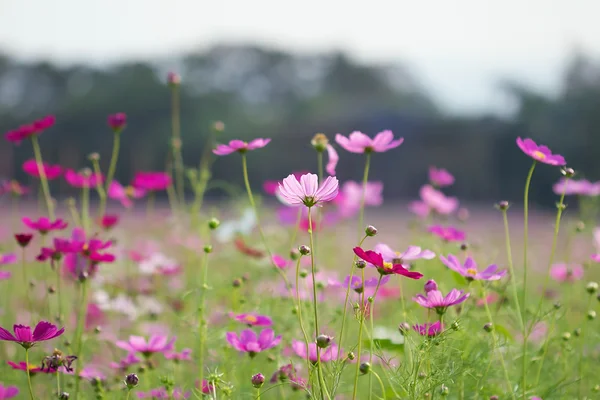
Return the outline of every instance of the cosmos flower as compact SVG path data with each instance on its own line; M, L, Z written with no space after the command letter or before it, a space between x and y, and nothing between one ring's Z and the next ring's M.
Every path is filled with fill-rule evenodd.
M43 171L47 180L53 180L59 178L63 173L63 168L59 165L51 165L45 162L41 163L41 169L38 164L33 158L29 160L25 161L22 167L24 172L33 177L37 178L41 178L41 171Z
M320 361L325 363L337 359L338 348L337 344L332 343L326 348L320 350ZM292 340L292 348L295 354L303 359L307 359L307 352L306 343L303 341ZM308 344L308 358L312 363L316 363L318 361L317 356L317 343L312 342Z
M270 326L273 324L272 319L268 317L263 315L253 314L249 314L245 313L243 314L238 314L233 316L234 319L245 324L249 326Z
M385 152L399 146L403 143L404 139L402 138L395 140L394 139L392 131L388 130L384 130L376 135L373 139L361 132L357 131L352 132L348 137L346 137L340 134L336 134L335 140L341 147L350 152L355 153Z
M528 156L539 162L555 166L563 166L567 164L563 156L559 155L554 155L548 147L541 145L537 145L531 138L521 139L519 136L516 141L519 148Z
M125 371L132 365L133 365L137 364L141 362L141 359L136 356L134 352L129 352L126 357L122 359L117 362L112 362L109 364L111 368L115 369L119 369L123 371Z
M30 124L24 125L14 130L8 132L5 136L6 140L15 144L20 144L24 140L33 136L39 135L45 130L51 127L55 122L55 116L49 115L37 120Z
M100 218L99 217L98 223L103 229L108 230L112 229L119 221L119 216L117 215L105 215Z
M159 191L166 190L171 184L171 178L167 173L163 172L139 172L135 174L132 184L133 187L139 189L146 191Z
M100 185L104 182L104 176L99 173L93 173L77 172L71 169L67 169L65 172L65 179L70 186L77 188L94 188Z
M382 194L383 190L383 183L378 181L368 181L363 190L363 184L355 181L347 181L342 185L340 190L334 201L338 208L340 215L345 218L350 218L357 214L360 210L361 205L363 201L363 192L364 194L364 206L380 206L383 202L383 198Z
M567 179L563 177L557 183L553 185L553 192L558 195L562 195L563 193L566 195L572 195L587 196L594 197L600 195L600 181L592 183L588 180L583 179L579 180Z
M162 353L171 352L174 348L175 337L170 340L166 335L151 335L147 342L144 337L131 335L128 341L117 341L116 346L131 353L140 353L147 358L156 353Z
M19 245L19 246L23 248L27 247L30 243L33 237L33 234L19 233L14 235L15 239Z
M238 335L234 332L226 332L226 338L230 345L237 350L243 352L247 352L252 358L258 353L276 346L280 343L282 338L281 335L275 337L272 329L263 329L258 337L251 329L245 329Z
M53 247L42 247L39 254L36 258L38 261L43 262L49 259L56 261L60 260L64 254L71 253L76 250L75 249L70 240L61 238L53 238Z
M574 282L582 279L584 274L584 270L582 266L577 264L569 265L562 263L557 264L553 264L550 270L550 275L555 281L560 282Z
M440 260L449 268L457 272L468 280L482 280L491 281L498 280L505 276L507 272L506 270L498 271L497 265L493 264L489 266L485 270L480 272L478 271L476 262L471 257L467 257L463 265L455 255L450 254L447 258L440 256Z
M29 193L29 188L20 184L17 180L7 180L0 183L0 195L11 194L17 197L22 196Z
M439 322L441 321L437 321L433 323L417 324L412 326L413 329L422 336L434 337L443 332L443 325Z
M117 181L113 180L110 184L107 193L109 198L120 201L123 206L130 209L133 205L133 199L138 199L144 197L146 194L146 190L138 188L132 186L124 187Z
M385 262L381 254L374 251L368 250L366 251L359 247L355 247L353 250L356 255L370 265L376 267L381 275L396 274L401 275L413 279L420 279L423 275L418 272L409 271L402 264L398 263L394 264L390 262Z
M429 260L435 258L435 253L429 250L423 249L417 246L410 246L403 252L397 252L391 249L387 244L380 243L375 246L374 251L381 254L384 260L384 261L391 262L401 263L413 261L420 259L424 259Z
M450 186L455 183L455 179L453 175L449 173L446 169L438 168L434 166L429 166L429 180L431 184L438 188Z
M221 156L228 155L234 152L244 153L248 151L257 149L265 147L272 139L257 138L248 143L241 140L231 140L228 145L220 144L213 150L213 154Z
M0 400L7 400L13 398L19 394L19 390L17 387L13 386L5 386L4 387L2 383L0 383Z
M337 178L329 176L320 186L317 175L309 173L301 176L299 181L295 176L291 174L283 180L283 183L279 185L279 194L284 201L289 205L294 206L299 206L303 204L307 207L319 206L323 203L331 201L338 195L338 182Z
M459 230L451 226L445 227L441 225L433 225L428 228L428 232L429 232L443 240L449 242L463 241L467 238L465 232Z
M470 295L469 293L465 293L456 289L453 289L444 297L439 290L431 290L425 294L426 296L419 294L412 299L423 307L433 309L435 309L438 314L443 314L448 307L459 304L465 301Z
M14 335L4 328L0 327L0 340L11 341L16 342L26 349L30 348L39 342L50 340L63 334L64 332L64 328L59 329L52 323L45 321L40 321L35 327L32 333L30 326L15 324L13 327Z
M17 258L16 254L12 253L0 253L0 265L4 265L13 264L17 262Z
M193 350L189 348L185 348L180 352L169 351L164 353L165 358L169 360L180 361L188 361L192 360L191 354Z
M422 215L427 216L432 211L440 215L449 215L455 212L459 206L459 202L457 198L453 197L449 197L440 191L435 189L432 185L425 185L421 187L419 194L421 198L421 202L415 202L411 203L411 209L418 210L418 212L414 211L417 215ZM423 211L420 211L422 207Z
M64 230L68 226L67 222L59 218L53 221L46 217L42 217L37 220L32 220L27 217L23 217L22 220L23 224L29 228L38 231L41 235L46 234L51 231L60 230Z

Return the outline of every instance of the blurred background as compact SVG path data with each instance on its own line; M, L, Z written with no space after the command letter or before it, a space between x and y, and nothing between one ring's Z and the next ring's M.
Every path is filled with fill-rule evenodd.
M565 156L581 177L600 180L600 25L597 21L600 5L596 0L525 0L381 1L358 2L337 0L292 2L269 0L242 1L74 0L0 0L0 131L4 132L47 114L56 114L58 124L41 136L44 160L74 168L88 167L87 154L98 151L105 166L109 161L113 135L106 125L106 115L122 111L128 114L128 128L124 131L117 179L128 183L136 170L164 170L170 135L170 91L165 81L169 70L181 74L183 156L186 166L197 166L212 121L222 120L227 128L218 141L272 137L270 146L250 156L251 177L257 185L265 179L280 179L295 170L316 169L316 158L309 142L315 133L324 132L332 141L335 134L360 130L372 136L385 128L406 139L401 148L375 157L371 176L385 182L385 198L415 198L431 164L454 172L458 182L447 193L476 202L519 199L530 162L515 146L516 136L531 137ZM15 147L3 140L0 145L0 176L28 181L20 167L32 155L29 143ZM552 205L551 185L561 176L556 168L538 168L531 196L538 204ZM337 173L341 180L360 179L364 159L339 149L341 158ZM241 183L240 158L232 156L216 161L214 177ZM54 189L66 194L68 187L63 183Z

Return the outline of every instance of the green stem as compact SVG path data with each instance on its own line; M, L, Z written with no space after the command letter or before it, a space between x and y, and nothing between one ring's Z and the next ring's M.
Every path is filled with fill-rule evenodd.
M256 389L257 393L256 400L260 400L261 397L260 388L258 388Z
M198 172L198 177L199 181L194 185L194 201L192 207L192 217L197 221L201 210L206 190L211 176L210 172L211 160L211 151L213 147L214 136L214 132L212 129L204 147L204 151L199 163Z
M527 249L528 251L528 218L529 196L529 191L532 178L537 162L538 161L534 161L529 171L526 181L524 193L524 226L523 249L523 291L522 302L523 318L525 318L527 308L526 304L527 296L527 288L528 256ZM524 339L522 355L522 396L523 400L526 400L527 384L527 332L523 332ZM525 331L525 323L523 323L523 328Z
M120 144L120 132L114 133L113 140L113 146L111 158L107 175L105 189L105 194L107 193L112 182L116 171L117 161L119 156ZM106 195L103 197L101 196L100 214L103 215L106 209L106 200L107 202Z
M513 295L513 300L515 304L518 315L519 322L520 324L521 332L525 332L525 322L521 310L518 294L512 254L511 245L509 226L507 214L507 210L502 210L504 228L505 232L505 241L507 254L508 266L509 264L510 278Z
M357 350L357 358L353 391L353 400L356 400L356 398L358 387L358 380L360 372L361 357L362 347L362 338L366 307L365 308L364 295L364 290L363 290L360 297L360 302L358 310L359 322L359 328ZM361 270L361 281L364 285L365 276L363 267Z
M82 189L82 210L81 214L83 227L85 232L88 233L89 231L90 226L89 217L89 194L90 188L86 185L84 185Z
M41 184L47 208L49 217L51 220L55 220L54 209L54 205L50 196L49 184L43 166L43 162L40 148L38 139L36 135L32 135L31 138L34 155L40 176Z
M306 354L307 370L309 374L311 370L310 354L309 349L309 341L308 336L305 329L302 317L302 311L303 305L302 305L299 293L299 276L301 257L299 257L296 264L296 276L295 278L297 306L297 313L299 320L300 327L303 334L305 340L306 350Z
M317 151L317 160L318 168L317 166L318 178L319 182L322 182L323 180L324 173L323 172L323 152L321 151Z
M364 212L366 195L366 191L370 167L371 153L366 153L366 158L364 170L363 174L362 189L360 208L359 215L359 225L358 229L359 233L359 237L364 229L363 223L364 225Z
M208 281L208 253L205 252L203 258L201 266L202 270L202 281L200 285L201 291L198 309L199 313L198 316L198 330L200 339L199 348L199 366L200 368L199 381L203 383L204 375L204 353L206 333L206 329L207 325L204 319L206 293L208 289L207 279Z
M130 399L130 395L131 391L130 389L128 390L127 391L126 399L124 400L128 400Z
M179 91L175 85L172 90L172 149L175 162L175 171L177 194L179 202L182 206L185 205L184 178L184 169L182 155L180 120Z
M88 284L86 279L81 284L81 298L80 307L77 319L77 325L75 335L77 345L76 350L76 354L78 358L78 362L76 363L75 374L75 381L74 400L78 399L79 390L81 378L79 377L81 368L83 361L82 353L83 345L83 333L86 315L88 298L87 294Z
M60 377L60 373L58 372L56 372L56 377L57 391L59 397L61 393Z
M370 304L369 313L371 337L370 344L369 363L372 367L373 363L374 337L374 328L373 319L375 299L378 292L383 275L380 275L375 291L372 297L368 300ZM370 400L373 392L372 387L372 373L369 376L369 398ZM364 279L363 281L363 287L364 285ZM385 397L385 392L383 394Z
M541 361L538 367L538 370L536 376L535 386L536 388L539 383L539 379L540 381L541 374L543 367L543 362L547 354L547 353L549 346L550 341L546 339L543 346L542 351L542 356ZM552 336L557 321L556 314L556 310L555 312L552 316L552 319L550 327L547 333L548 336Z
M24 246L22 249L21 266L23 273L24 287L27 293L26 294L28 307L28 311L31 313L33 312L33 308L30 293L29 286L29 282L27 274L26 261L26 251Z
M379 382L381 390L382 390L382 395L384 400L387 399L385 388L385 387L382 380L378 374L373 371L371 371L371 375L375 375L375 376ZM371 391L369 395L370 397L371 393Z
M53 266L56 273L57 285L57 298L58 318L59 322L63 322L62 307L62 298L61 279L60 268L61 264L60 263L54 264L54 261L51 261L51 265Z
M589 326L590 322L586 320L584 322L579 340L580 340L580 350L578 368L579 381L578 386L578 394L577 399L583 399L582 394L582 386L584 381L583 376L584 371L583 364L584 355L585 347L585 340L588 324ZM593 295L589 295L586 311L590 309L592 301L595 297ZM587 318L587 314L586 316L583 318Z
M29 349L26 348L25 351L26 374L27 376L28 386L30 397L31 400L33 400L34 399L33 388L32 388L30 372L29 367Z
M97 179L96 190L100 199L100 205L98 211L97 218L101 218L105 215L106 205L106 198L107 194L102 184L101 179ZM101 171L99 163L97 159L92 160L93 168L95 176L101 177Z

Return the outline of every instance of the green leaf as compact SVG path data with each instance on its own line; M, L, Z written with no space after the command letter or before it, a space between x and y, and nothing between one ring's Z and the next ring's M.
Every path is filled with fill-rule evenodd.
M498 324L494 324L494 328L496 332L505 337L505 339L510 341L514 341L514 337L513 336L507 328L502 325Z

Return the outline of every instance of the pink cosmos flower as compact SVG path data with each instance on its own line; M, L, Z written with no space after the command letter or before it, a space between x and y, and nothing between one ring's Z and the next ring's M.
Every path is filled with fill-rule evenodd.
M33 159L25 161L22 167L24 172L33 177L37 178L41 178L41 170L43 170L47 180L53 180L59 178L63 172L63 168L59 165L51 165L45 162L42 163L41 168L38 167L38 163Z
M30 376L31 375L41 372L46 373L53 373L57 371L50 368L46 369L43 369L35 365L29 364L29 366L23 361L16 363L11 361L7 361L7 364L10 365L13 370L26 371L29 369Z
M328 155L328 162L326 166L326 171L329 175L334 176L336 175L336 169L339 159L338 153L335 149L331 144L327 144L326 148Z
M245 329L238 335L234 332L226 332L226 338L230 345L237 350L243 352L247 352L252 358L258 353L276 346L281 342L282 335L275 337L272 329L263 329L258 337L251 329Z
M563 156L559 155L554 155L548 147L541 145L537 145L531 138L521 139L519 136L516 141L519 148L527 155L535 160L549 165L558 166L563 166L567 164Z
M373 288L377 286L379 278L375 277L367 279L363 282L361 278L353 275L351 280L350 276L346 276L343 282L333 281L331 286L341 288L345 290L348 288L348 284L350 283L350 288L357 293L361 293L366 292L366 288ZM381 278L380 286L385 285L389 281L390 277L389 275L386 275Z
M443 332L443 325L439 322L441 321L437 321L433 323L417 324L412 326L413 329L422 336L434 337L438 335Z
M172 72L168 72L167 79L167 83L170 85L179 85L181 82L181 77L180 75L176 73L171 71Z
M220 144L213 150L213 154L221 156L228 155L234 152L244 153L248 151L257 149L265 147L272 139L257 138L248 143L241 140L231 140L228 145Z
M272 259L273 264L277 267L281 269L282 269L286 268L289 264L287 259L286 259L280 255L276 254L273 254Z
M16 254L12 253L0 253L0 265L4 265L13 264L17 262L17 258Z
M167 173L163 172L139 172L135 174L134 179L132 184L135 188L148 191L159 191L166 190L171 184L171 178Z
M55 117L51 115L47 116L37 120L30 124L21 126L15 130L8 132L5 136L6 140L16 144L20 144L24 140L30 137L39 135L46 129L50 128L55 122Z
M384 260L388 262L394 262L402 264L402 263L407 262L414 261L420 259L424 259L429 260L435 258L435 253L429 250L423 249L417 246L409 246L406 251L402 252L397 252L391 249L387 244L380 243L375 246L374 251L381 254Z
M185 392L179 388L174 388L172 396L166 389L161 387L161 388L152 389L148 392L137 392L137 397L140 399L165 400L174 399L178 400L183 399L188 399L191 395L190 391Z
M112 362L109 364L111 368L115 369L119 369L123 371L127 371L128 368L132 365L138 364L142 360L135 356L135 353L131 352L129 353L128 353L126 357L122 359L117 363L118 362Z
M431 210L430 208L425 202L421 201L414 201L409 204L409 210L414 214L421 218L425 218L429 215Z
M450 186L454 184L455 180L454 176L445 169L439 169L434 166L429 166L429 180L431 184L439 188L444 187Z
M428 228L428 232L429 232L440 238L445 241L450 242L464 241L466 238L466 234L462 231L450 226L446 227L439 225L433 225Z
M0 340L11 341L19 343L23 347L27 349L32 347L38 342L50 340L63 334L64 332L64 328L59 329L53 324L46 321L40 321L35 327L33 332L31 332L31 328L28 326L17 324L13 326L14 335L4 328L0 327Z
M431 210L441 215L448 215L453 213L459 208L459 202L457 198L453 197L449 197L440 191L435 189L432 185L423 185L419 191L422 203L426 205Z
M550 272L550 276L557 282L574 282L582 279L584 274L584 270L582 266L577 264L571 265L563 264L561 263L552 265Z
M335 140L341 147L350 152L355 153L385 152L399 146L403 143L404 139L402 138L395 140L394 139L392 131L388 130L384 130L376 135L373 139L361 132L357 131L352 132L348 138L340 134L336 134Z
M413 298L413 300L423 307L432 309L436 309L437 314L443 314L448 307L459 304L465 301L470 295L469 293L464 294L464 292L456 289L453 289L444 297L439 290L432 290L426 293L426 297L420 294Z
M19 197L29 193L29 188L20 184L17 180L7 180L0 183L0 195L10 194L14 196Z
M117 215L105 215L98 220L99 224L103 229L108 230L112 229L118 222L119 220L119 216Z
M272 195L276 195L279 188L279 185L283 182L281 181L268 180L263 183L263 189L267 194ZM310 173L310 171L298 171L291 173L297 178L298 182L303 174L304 175Z
M42 235L46 234L51 231L60 230L64 230L68 226L67 222L61 219L57 219L53 221L46 217L42 217L35 221L27 217L23 217L22 220L23 224L29 228L37 231Z
M41 248L40 253L36 258L39 261L43 262L49 259L56 261L60 260L64 254L72 252L76 250L72 244L70 240L61 238L53 238L53 248L43 247Z
M0 270L0 280L4 280L11 279L9 278L13 275L8 271L4 271Z
M94 188L103 183L105 178L102 174L92 173L88 175L83 173L78 173L71 169L67 169L65 172L65 179L69 185L78 188Z
M164 353L166 359L176 361L188 361L192 360L191 353L192 353L192 349L188 348L184 348L181 352L173 352L169 351Z
M600 254L595 254L591 256L591 259L596 262L600 263Z
M440 260L449 268L457 272L468 280L482 280L491 281L498 280L505 276L507 272L507 270L498 271L497 265L493 264L481 272L478 271L476 262L471 257L467 257L463 265L457 257L451 254L447 258L440 256Z
M107 194L109 198L117 200L121 202L124 207L129 208L133 206L132 199L138 199L144 197L146 194L146 190L138 188L132 186L124 187L117 181L113 180L109 186Z
M320 361L326 363L337 359L338 348L337 344L332 343L325 349L321 349L320 354ZM295 354L303 359L307 359L307 352L306 343L303 341L292 340L292 348ZM317 356L317 344L313 342L308 344L308 358L312 363L316 363L318 361Z
M394 274L398 274L413 279L419 279L423 276L422 273L410 271L401 264L397 263L393 264L389 262L385 262L381 254L374 251L368 250L366 251L359 247L355 247L353 250L356 255L370 265L376 267L379 273L383 275Z
M340 215L345 218L349 218L359 213L364 194L364 202L365 206L380 206L383 202L382 192L383 190L383 183L378 181L367 182L365 189L363 191L363 184L353 181L347 181L342 186L337 196L334 201L338 208Z
M120 113L113 114L108 116L107 121L107 122L109 126L115 133L119 133L120 132L125 128L127 121L127 117L125 113L120 112Z
M249 326L270 326L273 324L272 319L268 317L263 315L253 314L240 314L232 316L234 319L245 324Z
M147 342L143 336L134 336L130 336L128 341L117 341L116 346L131 353L140 353L147 358L156 353L160 353L171 352L174 348L175 337L170 340L164 335L151 335Z
M64 271L72 278L77 279L84 273L91 277L96 273L98 264L103 263L111 263L115 261L115 254L102 252L112 246L112 241L105 242L97 238L87 239L84 230L76 227L73 231L70 247L70 251L66 256L64 262Z
M17 387L13 386L3 386L1 382L0 385L0 400L5 400L13 398L19 394L19 390Z
M564 194L567 195L572 195L587 196L594 197L600 195L600 181L592 183L588 180L575 180L571 179L561 178L557 183L553 185L553 190L555 194L560 195Z
M329 177L319 186L317 175L309 173L301 176L299 181L295 176L291 174L283 180L283 183L279 185L279 193L281 199L291 206L299 206L303 204L307 207L319 206L323 203L331 201L338 195L338 181L336 177Z

